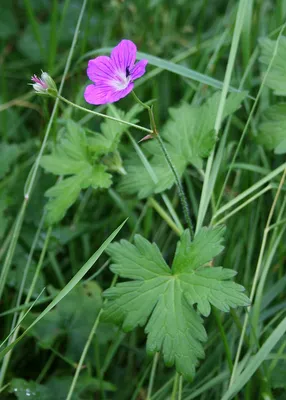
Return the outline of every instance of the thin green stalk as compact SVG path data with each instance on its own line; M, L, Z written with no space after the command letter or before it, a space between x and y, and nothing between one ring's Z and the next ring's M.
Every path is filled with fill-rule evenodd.
M103 307L102 307L99 312L91 330L88 338L86 342L76 369L70 388L66 398L66 400L71 400L79 375L80 372L82 368L86 355L97 329L100 319L101 316L103 312ZM118 277L119 276L115 275L111 284L110 287L111 288L116 284ZM107 301L105 300L104 304Z
M214 218L212 219L212 223L214 226L219 225L223 223L229 218L238 212L246 206L261 196L267 192L272 189L272 185L270 184L260 191L236 208L229 213L218 221L214 223Z
M158 184L158 179L152 167L139 146L131 134L130 134L128 130L127 133L128 137L136 151L145 168L148 173L154 184ZM183 230L183 228L179 221L179 219L174 210L166 194L162 194L162 198L170 212L172 216L174 221L181 230ZM114 114L114 115L118 115L118 114L115 107L111 104L110 107ZM138 99L140 103L144 108L149 107L139 99ZM135 99L137 99L137 97L133 91L132 93Z
M179 218L173 206L173 205L167 196L163 192L162 197L162 198L168 210L176 225L180 231L183 231L183 227L181 223L180 222Z
M147 368L145 368L144 372L141 378L138 383L137 382L136 388L132 396L131 400L135 400L138 399L139 393L148 374L151 368L151 364L149 364Z
M161 206L154 198L150 197L148 200L149 203L158 213L165 221L177 235L181 236L182 232L182 230L177 227L177 226L165 211Z
M178 396L178 400L182 400L183 398L182 399L183 387L183 377L181 374L179 378L179 383Z
M29 302L31 298L41 269L44 259L50 238L50 237L52 229L51 226L48 230L45 241L39 260L34 276L27 295L26 297L25 304L29 303ZM12 350L5 355L2 366L0 376L0 386L2 386L10 359L12 354ZM26 312L22 311L19 316L18 321L17 327L14 332L11 336L8 345L15 341L18 335L20 328L20 321L22 321Z
M46 253L48 246L52 230L52 226L50 226L47 231L46 237L45 240L40 256L39 261L37 265L36 270L34 274L33 279L28 292L27 294L26 301L24 302L29 302L32 296L41 270Z
M266 183L273 179L278 175L282 173L286 166L286 163L284 163L278 167L266 176L257 182L249 188L243 192L238 195L233 199L223 206L214 214L213 219L217 218L217 216L223 213L230 208L252 193L256 190L258 189Z
M255 295L256 289L261 272L263 258L267 240L269 232L269 228L274 212L276 204L286 177L286 167L282 176L273 202L270 210L264 231L259 255L256 268L250 295L250 300L252 304ZM249 318L249 313L247 312L244 319L244 323L237 350L234 364L232 374L230 379L229 388L234 384L235 377L242 348L242 346L247 326Z
M59 266L54 252L50 251L48 254L48 257L55 274L57 278L59 284L62 289L65 285L66 284L64 276Z
M61 100L66 103L73 107L81 110L88 113L107 119L118 122L137 129L148 133L152 133L152 130L149 129L136 124L131 123L108 115L97 112L78 105L70 101L59 94L58 94L56 98L57 100Z
M7 315L24 310L28 309L34 302L30 302L26 304L25 303L18 306L5 311L1 313L0 314L0 318ZM39 305L47 302L55 298L56 294L54 294L43 298L37 302L37 305Z
M15 250L18 239L23 221L27 204L27 200L25 199L23 203L17 218L13 231L11 240L6 256L1 272L0 279L0 301L1 301L8 274L11 264Z
M242 29L245 11L247 7L247 0L240 0L238 8L235 26L228 61L220 100L219 104L214 128L217 136L218 135L222 122L224 106L225 106L226 98L229 89L231 77L234 66L237 51L241 33ZM211 198L212 192L212 188L209 187L211 173L214 157L214 149L208 159L206 169L202 191L197 220L196 231L197 232L201 229L207 210Z
M31 195L32 191L40 164L40 161L46 145L56 113L58 106L60 100L56 99L53 109L45 134L40 150L34 165L28 177L28 181L25 186L25 193L23 202L13 232L12 237L4 264L2 268L0 279L0 302L1 300L7 277L11 264L14 254L19 235L21 230L28 201ZM61 94L66 77L69 69L76 44L82 19L87 1L88 0L84 0L82 6L75 31L72 44L69 53L62 78L58 93ZM28 4L31 2L27 1L25 2Z
M286 24L284 24L281 29L278 36L272 56L272 57L265 73L263 79L256 97L250 112L246 123L240 138L230 165L227 172L223 185L220 192L218 200L216 206L216 210L220 203L227 183L234 164L241 147L243 141L249 126L253 118L252 118L258 104L258 102L261 96L262 91L264 88L266 80L271 69L275 58L277 54L279 43L283 32L285 28Z
M173 382L173 387L172 391L171 400L177 400L178 385L179 381L179 374L177 371L175 374L174 384Z
M151 400L151 397L154 384L155 376L158 362L160 353L158 352L156 352L153 358L152 367L149 382L148 389L147 393L146 400Z
M5 254L11 240L14 228L14 226L13 225L9 232L6 236L6 237L0 249L0 262L2 258L4 254Z
M221 317L217 309L213 307L213 311L220 334L224 347L226 355L227 361L229 368L230 372L232 371L233 367L232 359L230 350L225 332L223 325L221 321Z
M176 183L184 215L187 224L192 238L194 235L194 231L192 222L190 216L190 214L186 197L181 183L180 178L172 161L165 145L162 139L157 130L154 117L153 108L141 101L137 96L133 90L132 94L135 100L143 107L148 110L149 117L152 130L151 133L151 137L156 138L162 151L169 166L175 178Z
M36 383L41 383L42 379L43 380L51 366L54 361L56 357L54 353L52 353L44 366L39 375L36 381Z
M98 326L100 317L103 311L103 309L102 308L99 312L97 317L91 330L88 338L86 342L76 369L71 386L70 385L69 391L67 395L66 400L70 400L71 399L81 370L88 350L89 348Z
M169 166L173 173L175 178L182 207L186 223L187 223L192 239L194 236L194 232L193 225L191 219L188 205L186 197L181 183L180 178L174 166L167 150L162 139L159 134L156 137L156 138L169 165Z
M24 270L22 279L17 298L16 307L20 306L22 297L24 290L27 278L34 253L37 244L39 239L39 237L43 227L45 218L45 211L42 216L35 235L29 254ZM26 305L27 301L25 301Z
M101 375L103 379L104 375L108 369L117 350L123 340L126 336L126 333L122 332L120 328L118 330L118 336L114 342L111 345L106 354L101 370Z

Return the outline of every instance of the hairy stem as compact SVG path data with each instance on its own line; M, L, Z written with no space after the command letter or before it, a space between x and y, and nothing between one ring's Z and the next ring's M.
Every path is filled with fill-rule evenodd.
M184 215L185 220L189 229L192 239L194 235L193 223L192 223L186 196L183 189L179 175L173 163L166 147L156 127L154 115L152 107L151 107L140 100L132 90L132 94L135 100L143 107L148 110L149 117L150 123L152 129L150 137L156 138L160 147L169 166L174 176L178 191Z
M127 121L104 114L100 113L78 105L77 104L70 101L64 97L58 94L56 98L63 101L64 102L75 108L79 109L83 111L100 117L118 122L137 129L148 133L152 133L152 130L149 129L136 124L131 123Z

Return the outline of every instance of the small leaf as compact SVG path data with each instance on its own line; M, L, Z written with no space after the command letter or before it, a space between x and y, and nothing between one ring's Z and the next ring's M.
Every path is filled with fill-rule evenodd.
M178 244L172 268L169 268L156 245L137 235L134 240L134 246L125 240L110 245L107 250L112 258L111 270L120 276L132 280L124 283L119 283L114 287L105 291L104 294L108 301L104 308L103 319L122 325L124 330L129 331L139 325L143 326L147 323L145 330L147 334L147 351L152 354L161 351L166 365L175 365L178 372L189 380L194 376L197 359L204 356L203 348L201 343L207 338L199 312L205 316L209 315L212 304L223 311L228 311L230 307L244 306L249 305L249 300L243 292L244 288L230 280L237 272L219 267L205 267L204 265L222 251L223 227L215 228L202 228L191 243L189 231L184 232ZM197 305L198 312L193 308Z
M14 394L18 400L27 400L28 398L40 400L49 400L52 398L49 396L49 392L48 389L44 386L37 383L33 381L27 381L23 379L15 378L13 379L12 379L9 385L9 392Z
M91 186L94 188L108 188L111 186L112 182L112 176L108 173L106 171L106 167L102 165L96 165L93 169L92 167L91 173L88 177L87 182L82 185L83 189L85 187Z
M0 179L3 178L15 162L19 156L22 152L21 147L20 145L12 144L8 144L4 142L3 141L0 145Z
M58 143L50 155L43 156L41 160L41 166L47 171L57 175L72 175L64 179L46 191L45 195L50 198L46 207L47 211L47 223L54 224L60 221L64 217L66 212L78 198L81 190L91 186L95 189L100 188L107 188L111 186L112 182L110 174L106 172L107 166L99 163L102 160L97 160L98 164L93 162L98 158L91 151L86 137L86 133L80 125L68 119L66 125L67 129L65 130Z
M275 149L274 152L276 154L285 154L286 152L286 138L284 139L283 139Z
M47 222L50 224L54 224L61 220L64 216L67 210L76 200L81 190L82 176L73 176L63 180L54 186L49 189L45 194L50 199L46 206L47 212Z
M267 76L266 81L267 86L274 90L274 94L282 96L286 96L286 37L282 36L279 41L278 50L273 61L272 66ZM260 62L268 68L273 56L276 44L276 40L271 40L267 38L260 39L261 53Z
M262 144L266 149L271 150L275 150L275 154L283 154L283 141L285 144L286 136L286 103L280 103L270 107L265 111L263 115L263 119L259 127L259 134L257 138L258 143Z

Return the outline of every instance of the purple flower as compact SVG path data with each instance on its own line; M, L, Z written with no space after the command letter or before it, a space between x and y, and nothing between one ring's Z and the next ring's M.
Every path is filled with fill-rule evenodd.
M137 48L135 44L129 40L123 40L111 51L111 57L105 56L100 56L89 61L87 71L88 78L95 83L87 86L84 93L84 97L87 102L91 104L97 105L115 102L129 94L133 89L135 80L141 77L145 72L145 68L148 62L147 60L142 60L135 64Z

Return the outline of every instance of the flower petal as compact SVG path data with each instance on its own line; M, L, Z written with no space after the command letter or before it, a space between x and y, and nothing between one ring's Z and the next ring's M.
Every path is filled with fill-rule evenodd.
M126 68L128 67L130 71L134 65L136 58L136 54L137 50L136 46L132 41L128 40L123 40L112 50L111 55L111 59L113 62L116 69L121 72L126 73Z
M91 104L97 105L104 104L108 103L107 97L108 97L110 90L111 89L107 86L103 85L94 85L92 84L87 86L84 93L84 97L86 101L87 102Z
M106 56L100 56L93 59L88 62L87 74L90 80L94 82L99 83L102 81L111 80L115 78L116 76L116 72L114 68L114 64L110 58Z
M117 101L126 96L133 90L134 85L131 81L126 88L122 90L116 91L111 91L108 96L107 102L110 103L116 102Z
M135 64L135 65L130 71L131 79L134 80L140 78L145 72L145 68L149 61L144 59Z

